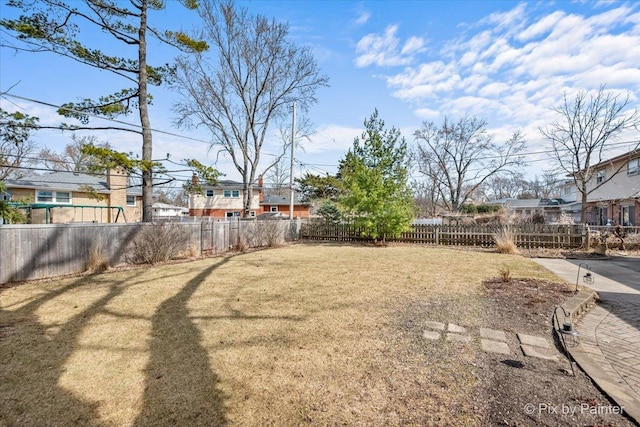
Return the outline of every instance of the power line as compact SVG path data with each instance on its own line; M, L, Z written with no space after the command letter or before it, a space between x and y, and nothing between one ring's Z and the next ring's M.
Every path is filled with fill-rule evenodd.
M626 140L628 141L613 142L606 145L602 150L602 152L607 152L612 151L617 148L628 145L628 146L639 145L640 141L634 140ZM522 157L534 155L547 154L552 154L556 151L552 149L547 149L549 150L544 150L527 152L521 153L513 157ZM338 167L340 164L327 164L309 163L305 162L305 165L311 166L332 167ZM527 160L527 163L532 163L545 161L549 161L548 157L547 158L539 159ZM485 157L475 157L474 160L489 160L495 158L494 156L489 156Z
M143 128L140 124L136 124L102 116L95 114L77 110L43 101L38 100L31 98L4 92L0 94L3 98L9 97L46 106L49 107L59 109L64 109L75 113L84 114L91 117L106 121L136 128L141 130ZM211 145L211 142L171 132L153 128L150 128L151 131L161 134ZM75 129L66 129L62 128L59 130L67 130L72 131Z

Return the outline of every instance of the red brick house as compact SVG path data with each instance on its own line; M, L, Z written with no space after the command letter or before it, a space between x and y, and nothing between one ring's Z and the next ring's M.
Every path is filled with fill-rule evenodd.
M277 213L283 217L289 218L290 206L290 198L273 195L266 195L261 198L260 204L263 214L272 213ZM294 199L293 214L293 218L308 218L310 214L311 205L307 203L303 203Z
M237 181L221 180L216 186L202 185L202 194L191 194L189 198L189 215L196 217L208 217L223 220L241 219L242 215L244 195L243 184ZM257 185L253 185L252 190L250 217L254 218L267 213L270 217L289 218L289 199L285 197L266 195L263 185L262 177L259 177ZM294 218L310 216L310 205L296 201L294 205Z
M587 200L587 223L594 225L606 225L610 218L614 225L635 226L640 225L640 150L633 151L602 162L594 166L595 174L587 184L590 191Z

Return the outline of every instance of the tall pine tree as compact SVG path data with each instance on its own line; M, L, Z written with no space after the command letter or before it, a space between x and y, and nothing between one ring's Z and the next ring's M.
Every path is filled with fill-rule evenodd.
M384 121L379 118L377 108L369 119L365 120L365 130L360 138L356 138L353 145L339 165L339 173L344 185L344 193L340 199L340 203L347 217L351 218L355 225L363 230L365 234L375 240L395 237L408 229L414 217L415 209L412 193L407 183L408 167L407 145L399 130L394 128L385 129Z
M0 19L0 26L15 38L15 43L2 43L2 47L18 51L55 53L96 69L109 71L128 82L130 86L115 93L103 96L97 100L85 99L79 102L66 102L58 112L62 115L75 118L88 125L90 115L95 114L110 117L125 115L137 110L139 114L140 129L108 127L138 133L142 138L142 153L143 221L148 222L152 220L152 185L153 174L151 125L147 105L152 101L147 89L148 84L161 85L173 72L173 67L169 65L154 67L147 64L147 37L150 36L186 52L201 52L209 48L205 42L194 40L184 33L158 29L148 25L148 15L150 11L163 9L166 5L165 0L132 0L125 2L110 0L87 0L70 2L61 0L10 0L7 5L18 8L27 13L15 19ZM98 48L101 43L82 31L87 28L97 29L110 37L117 52L106 53ZM197 9L197 0L181 0L182 5L190 9ZM93 127L81 127L85 129L105 129ZM63 125L65 129L80 129ZM127 55L127 48L132 48Z

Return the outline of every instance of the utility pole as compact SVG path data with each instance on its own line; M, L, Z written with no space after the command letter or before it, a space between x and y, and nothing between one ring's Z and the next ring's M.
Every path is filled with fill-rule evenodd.
M293 219L294 203L294 149L295 145L296 123L296 104L294 101L293 106L292 125L291 146L290 179L290 197L289 216L290 221Z

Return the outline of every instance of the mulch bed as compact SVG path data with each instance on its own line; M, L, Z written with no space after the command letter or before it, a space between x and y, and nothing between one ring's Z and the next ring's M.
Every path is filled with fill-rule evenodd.
M484 392L482 398L486 403L487 423L491 425L526 426L564 426L569 425L592 426L629 426L636 425L624 416L617 413L620 409L604 395L578 367L574 366L576 377L572 376L568 360L561 356L557 362L519 355L514 356L504 356L492 353L482 353L478 365ZM497 279L484 282L485 300L484 322L488 328L507 330L511 348L517 347L515 333L521 332L526 334L544 336L550 343L554 336L551 320L554 307L574 294L571 285L540 280L515 278L507 281ZM560 344L556 338L555 345L562 352Z

